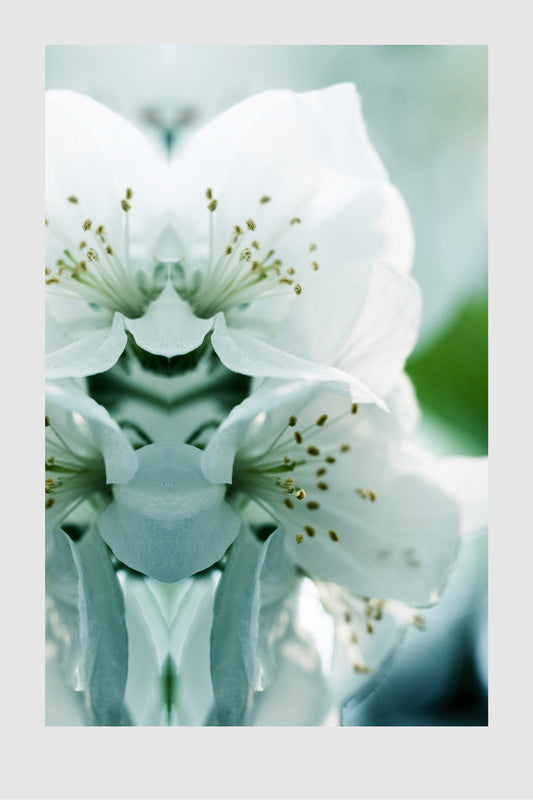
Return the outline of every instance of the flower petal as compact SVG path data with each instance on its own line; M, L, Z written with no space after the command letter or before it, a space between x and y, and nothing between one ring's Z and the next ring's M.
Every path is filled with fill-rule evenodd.
M200 346L213 324L213 319L202 319L194 315L192 309L174 290L169 280L164 289L154 302L150 304L146 312L142 317L135 319L126 319L125 324L135 338L137 344L149 353L170 357L187 353Z
M143 261L160 235L167 221L167 200L166 191L168 168L167 163L157 155L146 138L131 124L114 112L90 98L70 91L54 90L46 92L46 213L50 228L65 248L71 242L77 244L82 237L82 222L89 217L97 225L105 225L108 240L119 255L124 256L125 215L120 203L128 187L133 190L129 220L130 255L133 261ZM78 202L68 202L68 197L75 197Z
M228 327L222 313L215 317L215 325L212 337L212 344L223 364L233 371L256 377L269 377L290 380L315 381L328 384L328 388L332 391L349 396L356 402L374 402L383 407L383 402L376 394L357 378L334 367L325 366L289 353L256 338L246 331Z
M294 560L313 576L340 584L356 594L370 597L396 599L411 605L420 606L435 603L444 589L453 568L459 545L459 517L457 504L425 475L429 465L421 464L414 471L410 462L402 463L401 455L367 448L363 459L360 452L348 453L342 469L331 478L329 492L321 492L321 507L313 513L313 524L324 532L299 545L287 536L287 546ZM358 489L373 490L376 501L359 496ZM339 539L332 542L327 533L333 530Z
M220 579L215 597L213 626L211 636L211 675L215 701L215 714L217 723L224 726L241 725L251 702L251 692L246 671L239 628L242 615L246 609L245 590L255 569L260 548L259 542L253 537L247 529L243 528L233 545L228 561Z
M104 544L93 528L87 532L77 545L61 530L57 528L48 534L46 564L47 592L53 603L52 627L61 644L67 680L76 690L85 692L85 703L93 725L117 725L123 723L123 704L127 667L127 644L122 593Z
M458 502L461 515L461 535L468 535L483 531L488 525L488 459L456 456L443 457L432 462L431 473L437 483Z
M105 464L107 483L125 483L131 479L137 467L136 455L126 436L109 414L106 409L86 394L82 390L72 379L55 383L49 382L46 386L46 411L52 424L77 450L79 456L88 445L101 451Z
M49 353L46 357L45 365L47 377L51 380L67 377L83 377L107 371L114 365L125 348L127 339L122 315L116 313L109 327L102 328L99 323L96 329L87 328L86 332L82 333L80 338Z
M292 592L297 586L293 562L288 558L283 542L285 534L283 530L277 529L267 540L262 547L258 557L254 573L246 591L245 610L241 626L241 635L246 672L250 686L256 691L263 691L271 681L278 663L277 641L284 633L289 623L290 613L286 606Z
M128 654L127 637L124 616L124 603L121 589L104 543L93 528L81 540L78 547L93 595L99 628L96 656L89 687L86 693L86 702L96 725L118 725L124 723L124 711L123 704L127 673Z
M237 534L240 520L225 501L225 486L209 484L201 473L200 464L201 451L191 446L175 442L159 442L137 450L138 470L129 484L114 487L114 499L97 521L100 533L119 559L131 567L161 581L170 582L178 581L210 566L220 559Z

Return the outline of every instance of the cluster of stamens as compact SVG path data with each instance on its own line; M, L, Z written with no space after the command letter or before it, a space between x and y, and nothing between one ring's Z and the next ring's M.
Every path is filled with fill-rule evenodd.
M78 454L46 416L45 420L47 457L45 463L45 509L49 510L54 506L57 500L61 502L61 507L66 515L90 496L105 486L105 476L103 460L101 454L95 449L93 453L82 456Z
M321 430L328 429L337 422L357 413L359 405L352 403L349 409L330 421L326 413L320 415L315 422L303 429L297 429L298 420L296 415L290 415L288 421L268 448L258 456L238 455L235 462L233 480L234 488L246 494L265 510L283 527L294 534L297 544L302 544L306 539L312 539L317 535L327 536L332 542L338 542L341 534L331 526L325 525L322 516L319 524L314 513L320 509L323 494L336 486L335 470L343 467L339 461L351 449L349 444L344 443L325 450L318 446ZM376 502L377 493L372 489L355 488L359 497Z
M258 225L254 218L249 217L243 223L234 225L228 242L219 256L215 258L213 216L218 206L218 201L213 195L213 190L209 187L206 191L207 208L210 213L209 222L209 253L207 267L195 282L191 275L178 290L183 297L188 300L198 316L207 318L219 311L225 312L242 307L261 297L294 293L298 296L302 294L302 285L296 279L296 268L291 265L284 268L282 260L276 257L275 250L262 247L255 235ZM260 219L262 207L271 202L271 197L264 195L259 198L256 218ZM302 222L297 216L289 220L289 227ZM309 265L314 272L320 267L315 260ZM316 244L311 244L310 251L316 250Z
M135 318L141 316L149 299L148 295L130 271L129 254L129 214L133 192L129 187L120 203L124 216L125 256L123 261L110 241L104 225L96 225L91 218L84 218L80 225L81 237L76 247L68 246L63 250L63 257L56 260L55 270L49 266L45 267L45 284L57 293L80 297L90 303L116 311L120 311L129 317ZM66 199L70 205L78 207L81 203L76 195L71 195ZM46 221L53 233L60 239L52 224Z
M344 645L347 656L351 663L355 672L363 674L373 673L373 670L365 660L362 650L366 636L374 636L385 615L394 618L397 623L409 624L420 630L424 630L425 624L423 617L415 613L405 604L393 600L378 598L359 597L347 591L338 585L324 582L315 578L314 582L319 591L321 603L333 617L338 638Z

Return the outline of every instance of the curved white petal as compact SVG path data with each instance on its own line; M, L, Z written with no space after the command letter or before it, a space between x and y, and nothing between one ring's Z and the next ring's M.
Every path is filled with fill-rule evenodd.
M101 452L105 465L107 483L125 483L131 479L137 467L136 455L126 436L109 414L106 409L82 391L74 380L55 383L49 382L46 386L46 412L52 425L74 450L78 456L91 455L95 449Z
M438 484L458 502L461 515L461 535L473 534L485 530L488 524L488 458L450 456L433 460L431 464L431 473Z
M47 377L51 380L68 377L83 377L107 371L115 364L125 348L127 340L122 315L116 313L111 324L103 329L99 319L96 323L95 328L91 329L87 324L83 331L79 331L79 338L63 346L53 350L46 355L45 366ZM54 341L59 342L62 334L58 331Z
M213 324L213 319L201 319L195 315L189 305L176 292L169 281L159 296L151 303L143 316L136 319L126 319L125 324L133 335L138 345L148 352L157 355L169 357L188 353L200 346Z
M381 398L391 389L415 344L420 321L421 301L418 286L409 276L399 274L395 268L381 263L345 263L334 268L326 274L318 273L309 280L302 294L293 305L285 321L280 325L273 341L278 347L282 341L293 353L320 363L334 366L368 386Z
M307 513L306 521L319 531L316 536L297 545L292 537L287 537L287 546L296 562L313 575L342 585L350 591L363 596L396 599L411 605L420 606L434 604L445 587L453 568L459 545L459 515L456 503L424 474L424 463L415 471L403 465L401 455L369 449L346 459L335 473L328 476L328 491L314 491L311 483L306 488L308 498L319 498L320 508ZM357 489L374 491L375 500L361 497ZM330 540L329 531L335 531L336 541Z
M233 226L250 217L256 219L261 236L272 244L288 231L290 219L298 217L312 226L343 209L359 195L377 187L386 194L390 185L384 167L369 141L361 112L360 102L353 84L341 84L314 92L268 91L247 99L217 117L196 135L172 165L172 202L179 235L189 253L205 256L208 220L204 190L210 186L219 202L215 217L214 244L216 252L223 247ZM393 234L400 217L400 212L387 216L374 219L374 225ZM262 196L271 197L271 202L264 204L258 202ZM357 236L352 232L351 241L357 246ZM389 224L394 216L394 227Z
M330 390L349 396L355 401L364 403L373 402L383 406L383 402L376 394L357 378L338 369L305 359L273 346L253 336L246 331L228 327L222 314L216 316L212 339L213 347L222 362L233 371L256 377L267 377L327 383Z
M241 619L246 610L246 589L255 569L261 544L251 535L247 529L243 528L234 543L228 560L218 585L215 597L213 626L211 636L211 676L215 701L215 717L219 725L241 725L251 702L252 693L248 680L239 628Z
M124 256L125 215L120 204L128 187L134 191L128 221L129 227L130 255L135 261L149 257L151 247L157 240L167 220L167 163L157 155L148 141L135 127L117 114L90 98L70 91L53 90L46 93L46 215L52 232L58 235L64 247L69 243L77 243L83 238L82 223L87 218L92 219L95 226L104 225L114 250ZM68 197L77 197L78 203L68 202Z
M237 534L240 520L224 500L225 486L208 484L200 469L200 451L191 446L174 442L159 442L137 450L138 470L129 484L114 487L114 499L98 520L99 531L119 559L131 567L149 576L165 582L178 581L210 566L220 559Z
M296 586L294 565L287 555L284 545L284 531L279 529L272 533L262 547L258 557L254 573L246 590L245 609L241 624L241 634L245 667L249 684L256 691L262 691L271 683L278 664L278 641L284 634L289 624L290 612L287 606L292 591Z

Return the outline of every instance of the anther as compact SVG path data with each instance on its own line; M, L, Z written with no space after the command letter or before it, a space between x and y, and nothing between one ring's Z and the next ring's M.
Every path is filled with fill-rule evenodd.
M233 252L233 248L232 246L228 244L225 249L225 255L228 255L232 253Z
M270 202L271 198L269 196L265 195L263 195L260 199L260 203L263 204Z
M307 525L303 527L308 536L311 537L315 536L315 529L311 526Z
M354 663L353 666L354 670L359 673L367 673L371 672L371 670L366 664Z
M316 472L317 477L319 477L323 475L327 472L326 468L322 467L323 468L319 468Z
M300 284L295 284L293 288L296 295L300 295L302 292L302 288Z
M233 231L234 229L235 234L238 236L242 235L243 231L241 227L239 225L235 225Z
M328 418L328 416L327 414L323 414L317 419L316 424L316 425L320 427L324 425Z
M45 427L51 426L50 425L49 417L46 415L45 415Z
M291 427L295 427L297 423L297 418L295 415L291 415L289 419L288 425Z
M110 255L113 255L114 253L113 249L111 245L108 245L106 248L106 253Z
M294 283L293 282L290 278L286 277L281 277L279 280L279 284L284 285L291 285ZM296 292L296 288L295 286L295 290Z
M128 212L131 208L131 204L129 203L127 199L122 199L121 202L121 206L124 212Z
M302 444L303 440L303 436L302 436L301 432L297 431L294 432L294 437L296 441L297 444Z
M53 497L51 497L47 499L45 505L45 509L47 509L51 508L54 504L55 501Z
M305 498L305 491L302 489L300 489L296 492L295 497L299 500L301 500Z
M339 537L338 537L337 533L333 530L329 530L328 534L329 534L330 539L335 542L337 542Z
M96 235L100 236L101 237L103 236L105 232L105 228L103 225L99 225L96 229L95 231Z
M217 209L218 201L214 198L209 201L207 207L210 212L213 212Z
M377 499L377 495L375 491L373 490L368 490L368 493L369 499L373 502Z
M309 246L309 251L312 252L316 251L317 247L318 246L314 243L311 243Z
M91 229L92 225L92 220L89 218L88 218L83 222L82 227L82 229L86 231Z
M131 200L133 196L133 192L131 188L127 188L126 191L125 196L127 200Z
M315 446L309 446L307 449L308 454L315 456L321 455L320 454L320 450Z
M49 267L45 267L45 275L49 275L53 272L52 271Z
M369 635L374 633L374 628L371 622L367 621L366 624L366 629Z
M415 615L412 619L413 623L417 628L421 630L425 629L425 621L423 617L419 615Z
M67 198L68 202L72 203L73 204L78 204L79 202L79 201L77 197L78 196L72 195Z
M302 534L298 533L297 535L296 533L296 541L298 545L304 541L304 538Z
M289 509L293 509L294 507L294 503L290 498L286 498L284 499L284 503Z
M92 261L97 260L97 254L95 250L91 248L87 250L87 254L86 254L89 261Z
M293 275L295 274L295 270L294 267L291 266L287 268L287 274L292 276Z
M319 502L311 500L312 501L308 501L306 505L309 510L315 510L319 509L320 505Z
M58 284L60 282L58 277L53 276L49 278L44 282L48 285L54 284Z
M205 194L206 198L209 200L213 199L213 193L211 188L207 188Z
M329 489L329 484L328 484L325 482L318 482L317 484L317 488L321 490L325 491Z
M287 485L293 485L294 483L294 479L290 477L288 477L284 479L284 484Z
M318 271L319 267L319 265L316 261L312 261L314 262L311 262L311 266L313 270L314 271Z
M87 245L87 243L85 240L81 240L78 247L79 250L83 250Z
M247 225L248 230L253 231L255 230L257 226L253 219L249 218L246 222L246 227Z
M343 452L347 452L351 449L349 444L342 444L340 448L340 451Z
M335 463L336 461L335 457L328 455L327 457L326 455L325 461L330 464Z
M297 217L296 217L292 219L291 218L290 225L298 224L301 223L301 219Z
M252 257L251 251L247 248L242 251L241 256L241 260L243 260L250 261Z
M259 242L255 240L251 242L251 246L255 248L253 249L259 250L260 248Z
M358 411L358 403L352 403L351 408L351 412L352 414L356 414Z

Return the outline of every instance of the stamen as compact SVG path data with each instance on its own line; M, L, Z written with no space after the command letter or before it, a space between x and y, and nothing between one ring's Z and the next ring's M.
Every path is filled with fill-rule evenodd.
M300 284L295 284L293 288L296 295L300 295L302 292L302 288Z
M306 505L309 510L315 510L319 509L320 505L319 502L311 500L312 501L308 501Z
M248 230L253 231L255 230L257 226L253 219L249 218L246 222L246 223Z
M284 503L288 508L292 509L294 508L294 504L292 500L289 498L286 498L284 499Z
M297 544L301 544L304 540L304 539L303 535L298 533L297 535L296 533L296 540Z
M317 419L316 424L316 425L320 427L324 425L328 418L328 416L327 414L323 414Z
M127 188L126 191L125 196L127 200L131 200L133 196L133 192L131 188Z
M358 403L352 403L351 408L351 412L352 414L356 414L358 411Z
M309 246L309 251L312 252L316 251L317 247L318 246L314 243L311 243Z
M206 198L209 200L213 199L213 193L211 188L207 188L205 194Z
M260 199L260 203L263 204L265 204L271 201L271 199L269 196L265 195L263 195Z
M298 224L301 223L301 219L297 217L296 217L292 219L291 218L290 225Z
M311 262L311 266L313 270L314 271L318 271L319 267L319 265L316 261L312 261L314 262Z
M314 456L318 456L320 455L320 451L317 447L313 446L309 446L307 449L307 453L310 455Z
M78 196L72 195L67 198L68 202L72 203L73 204L78 204L79 202L79 201L77 197Z
M329 536L332 541L337 542L339 538L337 534L334 530L329 530L328 533Z
M214 197L213 199L211 199L207 206L207 207L210 212L214 212L217 208L218 202Z
M321 490L325 491L329 489L329 485L327 483L323 482L318 482L317 484L317 488Z
M291 415L289 419L288 425L291 427L295 427L297 423L297 418L295 415Z
M302 444L303 440L302 434L298 431L295 431L294 433L294 437L296 441L297 444Z
M342 444L340 447L340 451L343 452L347 452L351 449L349 444Z
M89 218L88 218L83 222L82 227L83 231L87 231L91 229L92 225L92 220Z
M335 463L336 461L335 457L328 455L327 457L326 455L325 461L330 464Z
M316 532L314 528L312 526L306 525L305 524L304 529L309 537L314 537Z
M127 199L123 199L119 202L121 202L121 206L124 212L128 212L131 208L131 204L129 203Z
M327 472L326 468L322 467L323 468L319 468L316 472L316 476L319 477L323 475Z
M302 489L300 489L296 492L295 497L299 500L301 500L305 498L305 491Z

